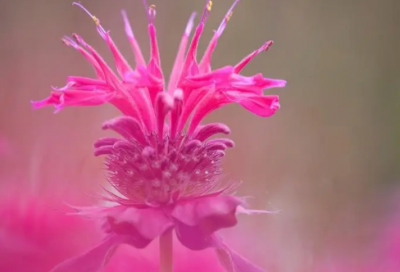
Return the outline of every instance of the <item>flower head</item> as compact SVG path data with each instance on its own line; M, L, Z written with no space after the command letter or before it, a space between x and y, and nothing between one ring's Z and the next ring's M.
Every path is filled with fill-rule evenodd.
M117 48L108 31L104 29L99 20L80 4L74 3L85 11L94 21L98 32L107 44L113 54L118 75L108 66L100 55L78 35L63 38L64 43L75 48L91 63L96 73L96 79L75 76L69 77L65 88L55 88L50 97L32 104L37 108L48 105L54 105L58 111L67 106L89 106L111 103L122 112L122 116L104 123L103 128L113 130L124 138L102 138L95 143L95 155L105 155L109 182L122 196L108 192L106 199L118 204L113 207L78 208L78 213L101 221L106 237L100 245L85 253L56 267L52 272L73 271L96 271L104 266L114 247L121 244L128 244L137 248L145 248L155 237L160 237L161 248L171 242L170 232L174 229L180 242L189 249L200 250L210 247L215 247L222 262L228 271L262 271L228 248L215 234L217 230L233 226L237 223L236 216L237 211L252 212L237 208L243 204L240 198L227 194L236 184L224 184L220 182L221 161L226 149L234 146L233 141L225 138L209 138L217 134L229 134L229 127L220 123L201 125L202 120L211 112L227 104L235 102L254 114L264 117L272 116L280 108L278 95L263 95L263 89L285 86L285 81L265 78L260 74L245 76L239 73L258 53L268 50L273 41L269 41L234 66L229 66L211 70L211 56L239 0L235 0L214 35L200 62L197 61L197 47L213 3L208 0L187 51L190 33L194 24L195 13L191 16L184 32L172 72L167 84L162 71L154 23L156 13L155 6L144 3L148 12L148 29L151 47L150 61L146 63L128 21L126 13L122 12L125 25L125 31L132 46L136 61L136 67L132 69Z
M199 196L221 190L217 184L218 176L221 172L221 159L225 154L225 149L233 147L234 143L228 139L209 139L218 133L229 134L230 130L226 125L219 123L200 125L205 116L214 110L229 103L236 102L248 110L258 115L266 117L273 115L279 107L278 95L264 95L262 90L274 87L283 87L286 81L265 78L260 74L249 77L238 74L258 53L268 49L272 41L267 42L236 65L211 70L211 56L238 0L236 0L221 23L200 62L196 61L197 46L212 5L211 1L207 3L185 58L185 53L193 23L196 14L191 15L184 33L169 82L167 87L162 73L154 23L155 17L155 6L148 7L149 24L148 28L151 44L151 60L146 64L132 31L125 12L123 11L126 32L136 57L136 68L132 69L120 53L108 32L102 26L97 18L79 4L73 3L86 11L94 21L98 32L108 45L113 55L119 76L115 74L95 50L76 34L72 38L64 37L62 41L80 51L94 67L97 75L96 79L73 76L69 77L66 86L55 90L48 99L32 103L37 108L51 104L55 105L57 111L67 106L82 106L97 105L109 102L117 107L124 115L105 123L102 128L114 130L125 139L107 138L95 142L95 155L107 155L107 165L110 171L109 179L112 185L134 204L157 205L169 204L177 200Z

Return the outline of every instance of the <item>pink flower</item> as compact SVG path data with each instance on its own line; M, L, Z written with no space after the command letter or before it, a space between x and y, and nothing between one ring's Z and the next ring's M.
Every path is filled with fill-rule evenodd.
M191 250L202 250L215 247L218 256L227 271L263 271L227 247L216 234L219 229L233 227L237 222L236 215L239 211L250 213L254 211L244 209L242 200L230 194L237 184L224 184L220 181L221 161L226 149L234 146L233 141L225 138L209 139L218 133L229 134L229 127L220 123L200 125L205 116L224 105L235 102L256 115L267 117L273 115L280 106L278 96L262 94L264 89L285 86L285 81L265 78L260 74L249 77L238 74L257 54L268 49L272 41L267 42L236 65L211 70L211 56L238 0L236 0L221 23L200 62L196 61L196 50L212 5L211 1L207 2L185 58L185 53L195 15L190 16L167 87L162 73L154 23L156 11L154 6L147 7L149 20L148 27L151 45L150 61L146 64L129 24L126 14L123 12L126 33L133 48L136 60L136 68L132 69L120 53L107 31L101 26L100 21L82 6L74 2L92 17L101 36L106 42L113 54L118 75L114 73L97 52L79 36L74 33L73 38L65 37L62 41L78 50L93 66L97 75L95 79L75 76L69 77L66 87L55 89L49 98L32 104L37 108L53 104L57 112L66 106L84 106L99 105L108 102L117 107L123 115L105 123L102 127L119 133L123 138L104 138L95 142L95 155L106 155L109 182L118 191L119 196L107 190L108 196L104 199L118 204L112 207L77 208L77 213L101 222L105 237L99 245L86 252L55 267L51 272L95 272L104 267L118 245L127 244L137 248L146 248L155 238L160 237L161 271L168 271L172 240L172 230L174 230L180 243Z

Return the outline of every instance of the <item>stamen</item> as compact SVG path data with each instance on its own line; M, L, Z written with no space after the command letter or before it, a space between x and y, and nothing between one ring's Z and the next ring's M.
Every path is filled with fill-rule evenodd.
M237 74L252 60L255 56L264 51L267 51L273 43L273 41L271 40L265 43L258 49L254 51L239 62L234 68L234 72Z
M232 11L227 15L225 17L226 21L229 21L232 15L233 15L233 11Z
M100 21L97 17L93 16L92 18L94 21L97 27L101 26L100 25Z
M62 41L65 45L75 47L73 48L78 49L79 46L71 37L65 36L61 39Z
M149 22L150 24L154 24L156 13L156 8L155 10L156 6L154 5L150 5L148 12L149 14Z
M85 8L82 4L75 2L73 2L72 5L78 6L80 8L90 16L95 23L96 26L98 31L101 36L104 36L106 33L105 29L101 26L100 21L100 20Z
M216 47L219 38L222 34L226 27L227 23L230 19L233 13L233 10L240 0L235 0L235 1L231 6L227 12L224 18L220 24L212 39L203 56L203 57L200 62L199 67L200 72L205 73L207 73L211 71L211 66L210 66L212 54Z
M206 21L211 11L213 3L211 0L208 0L206 5L203 11L203 12L200 22L203 23Z
M216 32L216 35L221 35L225 28L227 23L230 19L233 14L233 10L237 4L238 4L240 0L235 0L235 1L229 9L223 20L218 28Z
M207 5L207 10L210 12L212 8L212 4L213 4L211 0L210 0Z
M148 11L149 7L149 6L146 0L142 0L142 2L144 6L146 11Z

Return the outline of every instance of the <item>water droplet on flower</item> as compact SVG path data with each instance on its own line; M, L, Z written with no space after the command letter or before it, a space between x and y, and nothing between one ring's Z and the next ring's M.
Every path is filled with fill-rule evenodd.
M200 174L200 172L201 171L197 170L196 169L195 174L199 175L197 174Z
M128 170L127 173L128 176L132 177L134 174L134 172L132 170Z
M162 183L158 180L154 180L152 183L153 186L155 187L159 187L161 184Z
M209 173L209 171L206 170L205 173L207 176Z

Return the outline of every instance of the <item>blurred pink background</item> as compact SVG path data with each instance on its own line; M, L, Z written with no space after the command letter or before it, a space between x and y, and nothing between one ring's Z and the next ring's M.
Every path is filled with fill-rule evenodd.
M241 230L249 233L235 246L252 248L253 259L257 259L274 271L308 271L337 257L355 268L377 258L374 249L384 225L393 213L392 203L400 184L400 121L400 76L399 0L374 1L260 0L242 0L236 9L214 54L213 67L219 67L235 63L270 38L275 42L271 49L257 57L245 71L248 75L261 72L268 77L285 79L289 82L285 89L274 89L270 91L281 95L281 110L272 118L262 119L249 114L237 106L228 106L208 119L226 122L231 128L236 148L228 153L224 169L231 179L244 181L239 193L255 197L250 202L255 207L282 211L278 214L259 217L243 217L235 233ZM92 76L92 70L79 53L63 45L59 39L65 34L79 33L111 63L111 56L89 17L66 0L59 1L41 0L31 1L0 1L0 130L2 153L0 160L1 191L5 192L12 187L41 194L49 191L50 183L57 182L59 191L50 194L90 194L104 178L101 160L92 156L92 142L105 134L100 127L103 121L118 114L109 106L86 108L69 108L54 116L51 109L32 111L29 101L45 98L53 86L63 86L68 75ZM132 26L145 54L149 52L146 24L146 14L140 0L82 0L83 4L101 20L104 27L109 30L124 55L133 63L133 56L124 35L120 9L125 8L130 16ZM153 0L157 7L157 24L164 71L170 71L185 24L192 11L201 12L205 1L196 0ZM202 52L232 1L215 0L200 48Z

